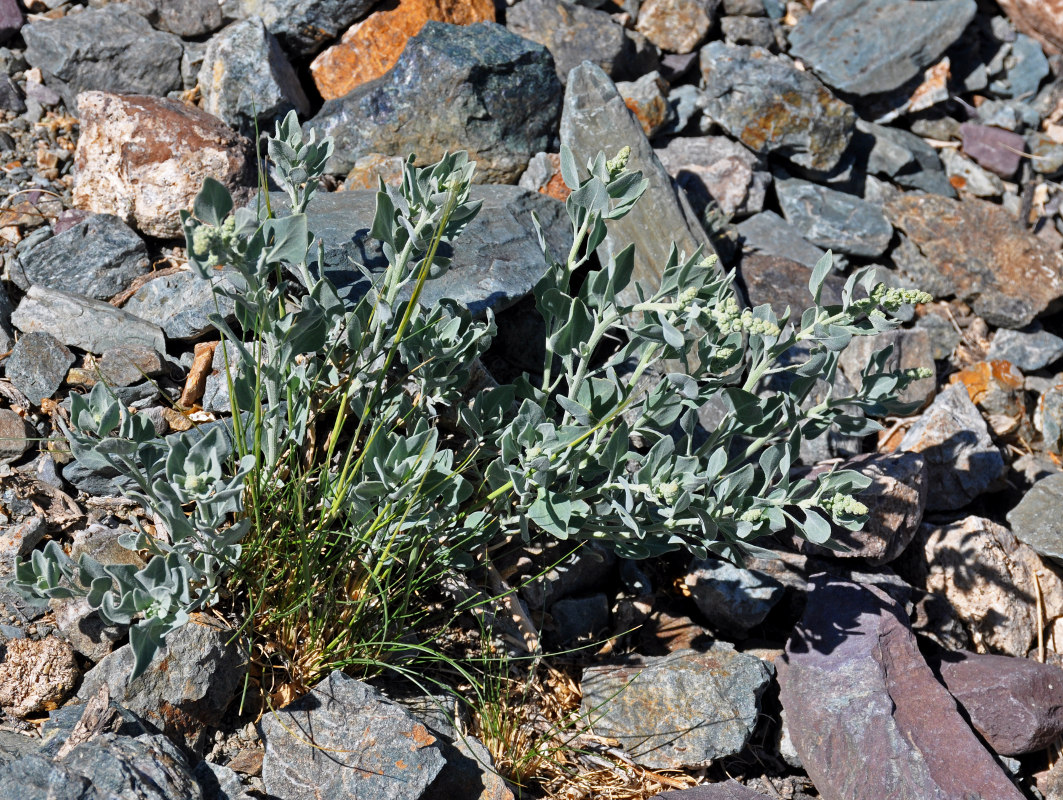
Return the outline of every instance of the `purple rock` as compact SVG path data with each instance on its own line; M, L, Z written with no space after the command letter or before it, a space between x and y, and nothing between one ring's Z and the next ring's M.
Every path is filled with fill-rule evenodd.
M803 617L788 642L784 656L776 660L782 705L786 712L793 743L808 774L825 800L862 800L866 798L961 800L974 797L1019 800L1022 796L960 715L955 700L934 676L919 652L904 608L877 588L817 575L812 580L813 588Z
M23 21L23 17L18 5L17 0L0 0L0 44L6 41L20 31Z
M1025 140L1020 134L999 128L967 122L960 126L963 152L983 167L1006 179L1014 175L1020 165L1025 148Z
M53 234L58 235L84 221L93 215L91 212L80 209L74 209L72 208L61 211L53 225Z

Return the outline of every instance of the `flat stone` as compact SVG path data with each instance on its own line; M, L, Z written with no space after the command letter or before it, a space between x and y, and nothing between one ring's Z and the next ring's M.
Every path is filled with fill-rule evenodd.
M789 37L791 55L809 65L826 84L846 94L867 95L893 91L921 75L926 68L936 63L948 47L957 41L976 13L975 0L939 0L929 3L912 0L833 0L816 8L791 30Z
M261 19L254 17L231 24L212 37L207 45L197 80L202 94L202 108L246 136L254 136L256 128L272 132L276 121L293 109L304 116L310 112L310 105L295 73L276 37L267 31Z
M49 710L58 706L72 690L80 674L80 670L75 661L73 649L65 642L54 636L47 636L42 639L10 639L0 646L0 706L5 712L20 718L42 710Z
M640 4L635 29L662 50L682 54L693 52L706 37L715 20L717 3L709 0L645 0Z
M822 796L838 800L877 798L963 800L977 796L1016 800L1023 797L961 717L954 700L936 679L919 652L904 607L876 588L817 575L803 617L787 643L785 655L776 661L782 706L786 712L789 731L801 762Z
M700 50L700 63L704 82L703 99L705 114L732 136L757 153L779 155L799 166L820 172L828 172L839 164L853 134L856 115L851 107L838 99L811 74L798 69L763 48L736 46L715 40Z
M26 42L26 61L43 72L47 85L61 94L69 110L77 108L76 98L79 93L88 91L161 96L181 88L180 68L183 46L178 36L154 30L142 16L121 4L112 4L99 9L87 8L80 14L35 21L23 27L22 35Z
M23 22L22 12L16 0L0 0L0 44L4 43L14 35L18 33L22 26Z
M900 186L917 189L947 197L955 197L956 193L944 171L938 152L921 137L903 129L879 125L858 120L857 130L871 136L874 140L868 155L866 172L887 176Z
M1052 247L1020 226L1001 207L976 199L954 201L940 196L910 194L888 201L885 207L887 216L917 247L939 287L932 288L921 282L921 275L911 275L916 284L938 297L948 293L967 303L989 324L1007 328L1022 328L1044 311L1052 309L1063 294L1063 273L1059 256Z
M742 635L763 622L771 610L782 597L783 585L771 577L755 571L741 568L727 562L713 559L695 561L685 575L683 581L696 605L713 629L722 633Z
M75 358L71 351L50 334L43 332L31 332L23 335L16 343L5 365L6 377L35 405L39 406L43 399L52 397L59 388Z
M707 765L715 760L740 752L749 740L759 714L759 699L772 679L768 664L753 656L735 652L732 645L716 641L706 652L679 650L666 656L638 659L629 664L604 665L585 668L582 679L582 711L596 735L616 739L638 765L651 769L681 769Z
M30 424L13 410L3 407L0 411L0 464L7 464L19 459L35 446L33 439L37 434Z
M802 312L812 305L812 296L808 290L809 268L802 264L785 258L757 253L750 253L743 256L738 272L752 307L768 303L779 317L789 308L793 318L799 319ZM824 283L822 302L827 305L840 303L845 280L840 276L829 273Z
M776 193L785 218L809 241L826 249L858 256L874 257L882 254L888 246L894 231L880 207L852 195L810 182L792 178L782 179L775 180Z
M267 793L291 800L318 800L323 797L370 797L382 800L419 800L446 764L436 737L400 706L385 699L378 691L336 670L309 694L262 718L259 728L266 746L261 775ZM321 752L329 752L328 758L321 758Z
M696 786L688 789L664 792L655 796L660 800L761 800L765 796L754 791L731 779L724 782Z
M222 27L223 19L221 4L218 0L184 0L179 4L175 4L169 0L125 0L125 4L142 15L157 29L186 38L196 38L212 33Z
M1015 536L1042 556L1049 558L1059 564L1063 564L1063 516L1059 512L1063 498L1063 474L1055 474L1037 481L1026 493L1018 505L1007 514L1007 520Z
M1003 181L996 175L984 169L970 159L961 154L958 150L950 148L943 148L941 155L941 159L952 186L960 192L978 197L1000 197L1005 191Z
M336 39L357 20L365 16L375 4L375 0L222 0L223 12L235 19L258 17L265 23L269 31L280 39L285 51L294 58L302 58L320 51L322 47Z
M12 269L13 280L24 290L32 283L97 299L107 299L126 289L134 279L151 269L145 242L118 217L108 214L97 214L48 239L21 255L19 262L21 269Z
M1055 0L1000 0L999 5L1019 30L1040 42L1049 54L1055 54L1063 50L1063 7Z
M112 652L117 642L124 634L123 626L110 625L104 622L97 611L90 606L86 598L75 598L53 599L48 603L53 612L56 626L65 641L71 645L76 651L93 662L98 662Z
M363 85L341 98L328 101L304 127L335 138L335 150L327 165L329 172L344 174L366 153L405 156L414 151L425 164L440 159L445 151L465 149L476 163L479 182L514 183L534 153L546 150L557 121L561 91L550 55L543 46L524 40L494 23L454 26L430 21L410 41L393 68L378 80Z
M141 346L121 347L105 351L97 363L97 369L102 380L110 386L120 387L131 386L146 378L156 377L164 372L163 360L154 349Z
M1011 178L1016 172L1024 157L1025 139L1019 134L999 128L965 121L960 127L963 152L983 167L1005 179Z
M184 270L149 280L122 305L123 310L162 328L168 338L185 340L197 338L214 329L207 318L208 314L221 313L224 318L233 314L235 306L231 299L219 295L216 305L215 296L210 283L191 270Z
M862 372L874 354L891 345L894 349L884 366L891 371L925 368L931 371L930 377L915 381L897 397L902 403L916 403L922 406L934 395L936 384L936 370L929 333L922 329L898 329L869 336L854 337L839 357L839 367L853 386L860 386Z
M79 95L77 107L81 125L75 158L74 204L97 213L113 214L145 234L162 238L183 237L179 212L190 208L206 177L211 177L227 186L237 199L246 198L254 184L254 159L250 142L204 111L167 98L87 92Z
M654 152L666 170L687 193L695 207L714 201L727 216L755 214L763 209L766 191L772 181L771 173L767 171L765 161L742 145L725 136L704 136L700 137L676 137L669 140L664 147L655 148Z
M649 288L659 286L662 265L666 263L673 241L680 252L690 256L700 247L705 255L713 253L709 239L687 203L676 193L669 175L655 154L639 123L631 113L609 77L599 68L589 63L583 63L569 74L560 129L561 142L570 148L583 176L587 165L600 150L610 159L625 147L631 148L627 169L641 171L649 183L647 190L629 214L622 219L611 222L607 236L597 253L603 263L632 242L635 247L634 280ZM622 303L637 303L637 295L632 285L619 296Z
M801 232L772 210L760 212L738 224L737 229L745 244L757 253L767 256L784 259L798 263L810 270L827 252L802 237ZM804 282L807 298L802 300L801 309L806 308L811 298L807 293L807 277Z

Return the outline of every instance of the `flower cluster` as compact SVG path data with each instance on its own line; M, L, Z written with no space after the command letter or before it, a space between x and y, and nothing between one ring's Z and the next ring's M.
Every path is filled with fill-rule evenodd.
M781 333L779 327L770 321L756 318L750 309L741 310L735 297L729 296L714 308L710 313L712 319L721 332L742 332L765 336L777 336Z
M820 507L835 517L855 517L867 514L869 510L867 506L849 495L837 493L831 496L822 498L819 503Z

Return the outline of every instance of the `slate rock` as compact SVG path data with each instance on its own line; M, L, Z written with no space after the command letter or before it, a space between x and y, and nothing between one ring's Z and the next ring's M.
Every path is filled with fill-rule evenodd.
M213 326L207 319L208 314L221 313L224 318L233 314L235 306L231 299L219 295L215 305L215 296L210 283L191 270L182 271L155 278L143 284L122 306L123 310L160 327L168 338L182 340L195 339L212 330Z
M22 12L16 0L0 0L0 44L4 43L14 35L18 33L22 26L23 22Z
M548 50L515 35L495 23L454 26L430 21L409 43L393 69L379 79L359 87L343 97L326 102L318 114L303 127L335 137L335 150L326 167L333 173L348 173L358 158L372 152L404 156L414 151L425 164L439 159L446 150L466 149L476 162L479 181L500 183L515 182L533 154L546 150L559 113L560 88Z
M738 567L725 561L714 559L704 559L693 562L683 579L691 597L712 628L724 634L743 635L753 628L762 623L776 603L782 598L783 586L778 581L762 573Z
M126 387L138 383L146 377L156 377L164 372L163 361L158 352L153 349L141 346L133 346L111 349L104 352L96 365L101 379L111 387Z
M610 619L609 601L605 594L598 593L585 597L573 597L560 599L551 605L550 613L558 642L564 645L574 643L580 640L588 641L599 635L608 627Z
M197 764L192 774L200 786L204 796L204 800L250 800L250 796L244 790L244 786L238 773L228 767L205 760Z
M19 522L5 526L0 533L0 567L6 571L13 566L15 557L28 557L35 547L44 539L49 527L44 517L39 514L35 514Z
M266 747L261 776L267 793L291 800L317 800L323 797L363 796L391 800L418 800L446 764L435 736L400 706L385 699L378 691L336 670L307 695L262 718L260 729ZM330 755L322 759L320 747Z
M254 17L231 24L212 37L207 45L198 77L198 84L201 88L203 109L219 118L228 125L246 136L253 136L256 129L273 132L275 121L293 109L303 116L309 113L310 105L295 73L277 39L267 31L261 19Z
M223 19L221 4L218 0L184 0L178 5L169 0L125 0L125 4L143 16L157 29L185 38L196 38L212 33L222 27Z
M16 114L21 114L26 111L26 106L21 92L14 82L5 74L0 73L0 109L12 112Z
M957 41L976 13L975 0L939 0L930 3L919 0L833 0L816 8L789 32L790 54L808 64L826 84L846 94L869 95L892 91L920 76L926 68L936 63L950 45Z
M999 755L1016 756L1042 750L1063 735L1063 671L1059 667L1023 658L966 652L954 653L934 652L928 658L928 663L964 711L973 727Z
M223 0L223 12L228 5L229 14L234 18L260 18L271 33L279 38L286 52L295 59L314 54L330 41L338 38L354 22L364 16L375 5L375 0Z
M762 800L763 795L744 786L732 779L723 782L700 785L687 789L664 792L655 796L660 800Z
M777 27L771 20L762 17L740 16L726 16L721 19L721 31L724 35L725 41L735 44L756 46L771 50L777 46L778 42L776 35Z
M32 439L36 437L37 433L27 421L14 411L8 408L2 408L0 412L0 464L7 464L17 460L34 447L35 443Z
M1006 360L1025 372L1031 372L1048 366L1063 356L1063 339L1042 329L1040 325L1036 324L1027 329L1019 330L1000 329L995 333L986 356L988 360Z
M25 756L32 755L37 752L39 743L35 738L7 730L0 730L0 768Z
M1050 73L1050 66L1040 43L1025 34L1018 34L1011 44L1010 52L1006 61L1006 81L994 81L991 88L996 92L1006 97L1029 98L1036 95L1041 83Z
M19 262L21 268L12 270L14 280L24 290L32 283L97 299L108 299L125 289L138 276L148 271L150 266L146 245L140 237L119 218L110 214L97 214L48 239L21 255Z
M1005 188L1001 179L996 175L984 169L955 149L949 148L944 148L941 154L941 159L951 184L963 193L979 197L997 197L1005 193Z
M772 180L764 160L740 144L724 136L705 136L701 137L675 137L653 150L661 163L679 186L685 190L696 210L712 201L728 216L755 214L763 209L766 191Z
M39 406L43 399L52 397L59 388L75 358L71 351L50 334L42 332L31 332L23 335L16 343L5 365L6 377L35 405Z
M1057 142L1046 134L1038 132L1032 132L1026 136L1026 143L1030 156L1030 162L1034 171L1048 177L1057 177L1063 170L1063 143Z
M929 333L922 329L898 329L869 336L854 337L839 357L839 367L853 386L860 386L862 372L874 354L892 345L892 353L885 363L885 368L889 371L923 368L931 370L930 377L920 379L911 383L897 398L902 402L923 405L933 396L936 385L936 371Z
M911 275L915 284L938 297L950 294L967 303L989 324L1007 328L1022 328L1043 312L1052 309L1063 294L1063 278L1058 255L1049 245L1020 226L1001 207L976 199L957 201L934 195L908 194L887 202L884 210L893 225L903 231L926 260L926 277L939 285L932 287L923 281L924 273Z
M54 599L48 602L54 616L56 626L65 641L71 645L76 651L93 662L98 662L114 650L115 645L123 634L123 626L110 625L104 622L97 611L90 606L85 597Z
M641 171L650 184L631 212L621 220L613 221L598 254L603 263L630 243L635 245L634 280L649 288L659 286L661 268L666 262L673 241L679 251L690 256L700 247L706 256L713 252L708 236L683 198L675 192L669 175L655 154L639 123L627 108L609 77L595 65L585 62L569 73L561 122L561 142L570 148L581 171L585 175L586 165L601 150L610 159L626 146L631 148L627 169ZM638 302L633 285L621 293L621 303Z
M704 82L703 99L705 113L729 134L757 153L780 155L801 167L825 173L838 165L852 137L857 116L852 108L832 95L815 77L761 48L731 45L715 40L700 50L700 63Z
M693 52L706 37L715 20L719 0L643 0L639 7L635 29L656 45L664 50L682 54Z
M75 746L59 763L64 771L73 776L80 776L88 780L94 791L93 797L127 800L202 800L203 796L186 760L179 750L165 736L144 734L134 738L113 733L104 733Z
M114 93L162 96L181 88L180 68L183 46L178 36L154 30L142 16L121 4L113 4L97 9L86 9L80 14L33 22L23 27L22 35L26 42L26 61L42 70L47 85L61 94L69 110L77 108L76 96L83 91L96 90Z
M800 231L772 210L766 210L754 215L740 223L736 227L745 244L754 251L766 257L779 258L798 263L811 270L826 252L803 237ZM810 304L811 296L807 294L807 277L804 282L805 292L802 298L801 305L792 307L804 309ZM840 260L836 255L835 264Z
M1015 800L1023 796L980 743L958 711L954 700L936 679L919 652L903 607L877 588L816 575L804 615L787 644L785 655L776 662L781 699L791 736L801 761L822 796L839 800L878 797L955 800L979 796Z
M898 185L952 198L956 193L944 171L938 152L921 137L911 132L899 128L880 125L858 120L856 129L873 137L874 141L868 155L866 172L888 176Z
M701 766L741 751L748 741L758 718L760 697L772 679L768 665L756 657L737 652L726 642L715 642L705 651L680 650L662 657L649 657L625 663L585 668L581 683L583 696L581 708L597 735L617 739L636 764L651 769L678 769Z
M826 249L857 256L874 257L882 254L888 246L893 234L892 227L879 207L855 196L817 184L793 178L777 179L775 183L776 193L785 218L809 241Z
M64 344L98 354L111 348L135 345L143 345L164 353L166 348L163 331L156 326L129 313L105 303L67 292L34 285L30 287L12 316L12 323L25 333L40 331L49 333Z
M1059 564L1063 564L1063 516L1059 513L1063 499L1063 474L1055 474L1037 481L1026 493L1016 507L1007 514L1007 520L1015 536L1042 556L1049 558Z
M965 122L960 127L963 152L983 167L1005 179L1011 178L1017 171L1024 157L1025 141L1020 134L987 125L981 125L971 122Z

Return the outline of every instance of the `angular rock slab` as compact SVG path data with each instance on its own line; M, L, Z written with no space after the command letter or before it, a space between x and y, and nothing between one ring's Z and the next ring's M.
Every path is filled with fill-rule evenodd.
M726 215L757 213L763 209L766 190L772 181L771 173L766 170L764 160L724 135L699 137L677 137L668 141L665 147L655 149L655 153L667 171L695 202L706 195L717 203Z
M682 790L665 792L655 796L660 800L761 800L765 796L754 791L733 780L719 783L702 785Z
M177 238L183 236L178 212L189 209L206 176L225 184L237 198L246 197L254 181L254 160L251 143L210 114L174 100L134 95L119 96L102 92L86 92L77 97L81 131L75 155L76 174L73 192L75 205L99 213L113 214L144 233L161 238Z
M852 107L838 99L813 75L798 70L789 63L761 48L730 45L715 40L700 50L701 71L704 80L703 99L706 114L746 146L760 154L778 154L799 166L826 173L837 166L851 139L857 117Z
M1041 479L1030 488L1018 505L1007 514L1007 520L1017 538L1041 555L1051 559L1058 564L1063 564L1063 516L1060 512L1063 507L1063 474L1055 474Z
M266 25L268 30L280 39L287 53L295 57L308 56L321 49L324 44L339 37L351 24L362 17L376 4L375 0L220 0L224 11L229 17L243 19L258 16Z
M1063 357L1063 338L1042 329L1038 325L1030 330L1020 331L1008 329L997 330L986 356L987 360L1004 360L1010 362L1024 372L1031 372L1050 365Z
M632 242L635 246L634 280L651 289L659 286L661 274L673 241L680 252L690 256L700 247L705 255L713 253L709 238L683 199L676 193L669 175L655 154L638 121L628 109L612 81L600 68L588 62L584 62L569 74L561 122L561 142L571 148L581 175L585 175L586 163L602 150L610 159L624 147L631 147L628 169L641 171L649 181L649 187L627 217L610 223L609 233L599 249L599 257L603 263ZM637 295L632 285L621 294L621 302L637 303Z
M373 153L404 156L415 152L423 164L436 161L447 151L465 149L477 164L477 180L494 183L515 183L534 153L545 151L557 122L561 90L549 52L542 46L522 39L494 23L455 26L431 21L408 44L393 69L377 80L364 84L343 97L326 102L319 113L303 126L334 137L335 150L327 165L328 172L346 174L360 157Z
M596 734L616 739L637 764L652 769L677 769L700 766L740 751L749 740L759 714L759 699L772 678L768 664L753 656L735 652L732 645L718 641L705 653L682 649L666 656L646 658L631 664L598 666L585 669L582 680L582 710Z
M771 577L759 572L738 567L725 561L714 559L694 561L683 580L698 608L715 630L741 635L763 622L771 610L782 597L783 585Z
M43 399L52 397L61 385L75 359L70 350L49 334L44 332L30 332L22 336L16 343L5 365L5 377L35 405L40 405Z
M265 744L262 777L267 793L290 800L318 800L322 798L370 797L382 800L419 800L446 764L436 738L402 707L387 700L376 690L337 671L316 686L311 693L277 711L264 716L259 726Z
M877 588L820 576L815 577L804 616L788 642L784 656L776 661L782 706L786 712L791 737L804 767L825 800L861 800L884 797L893 800L970 800L974 798L1019 800L1022 796L961 717L954 700L934 676L920 654L903 607Z
M935 63L948 47L956 41L976 14L975 0L937 0L933 2L918 0L832 0L816 7L813 13L803 18L789 33L790 54L808 64L824 82L840 92L858 95L876 94L897 89Z
M806 181L790 178L776 181L775 186L780 205L788 222L800 231L805 239L832 251L867 257L879 256L886 250L894 231L878 205L864 201L859 197Z
M1021 227L999 206L980 200L953 201L940 196L909 194L890 200L885 207L887 218L907 235L955 296L967 303L989 324L1006 328L1022 328L1045 310L1053 309L1063 295L1063 262L1053 248Z
M235 306L231 299L221 296L216 298L210 283L190 269L150 279L123 304L122 309L161 327L169 339L194 339L214 329L206 317L210 314L219 313L224 317L232 316Z

